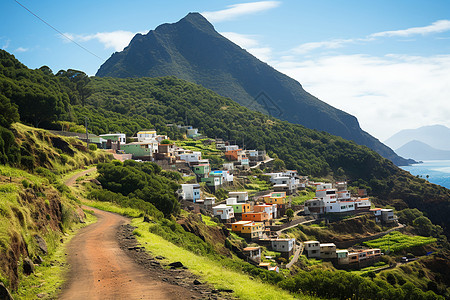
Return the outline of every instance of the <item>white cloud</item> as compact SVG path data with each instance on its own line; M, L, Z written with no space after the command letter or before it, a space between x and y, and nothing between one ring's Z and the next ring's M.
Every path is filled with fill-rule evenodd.
M439 33L444 32L450 30L450 20L440 20L435 22L430 25L422 27L415 27L402 30L387 31L375 33L370 35L369 37L396 37L394 36L405 37L415 35L425 35L435 33Z
M258 2L254 2L237 4L226 6L229 8L222 10L210 12L202 12L201 14L207 19L211 22L219 22L224 21L231 20L243 15L252 14L268 10L277 7L282 3L278 1L260 1Z
M301 82L306 90L322 100L357 117L362 128L381 140L385 140L398 131L408 128L415 128L426 125L439 124L450 126L450 84L450 55L426 57L402 55L388 55L380 57L364 55L340 55L324 57L302 62L294 61L287 61L279 62L274 66L279 70Z
M6 50L8 48L10 44L10 40L8 40L10 39L6 40L1 49Z
M21 53L26 52L30 50L28 48L19 47L13 52L15 52Z
M272 53L272 49L268 47L261 47L259 48L252 48L246 50L261 61L267 62L270 60Z
M334 39L334 40L318 42L314 42L306 43L300 45L293 49L293 52L299 54L305 54L311 51L322 48L329 49L334 49L343 47L346 44L354 42L354 40L352 39Z
M246 49L250 47L254 47L258 45L259 41L255 39L252 35L241 34L233 32L221 32L220 34L241 47Z
M116 51L120 51L124 49L129 43L134 36L138 33L145 33L141 32L134 33L129 31L117 30L119 31L107 32L101 32L94 34L81 35L77 35L69 33L65 33L66 36L75 41L80 42L85 42L93 40L96 40L103 44L105 48L112 48Z
M341 48L349 44L360 42L364 43L373 41L378 38L385 37L408 37L416 35L425 35L435 33L439 33L447 31L450 31L450 20L440 20L435 22L428 26L420 27L415 27L402 30L389 31L385 31L371 34L363 38L341 39L336 39L325 41L304 43L292 49L292 53L300 54L302 55L318 49L334 49ZM413 41L415 40L408 39L402 41Z

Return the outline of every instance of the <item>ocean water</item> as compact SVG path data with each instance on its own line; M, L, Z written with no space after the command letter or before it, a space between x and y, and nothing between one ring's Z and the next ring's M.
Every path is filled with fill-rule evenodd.
M450 160L433 160L431 161L423 161L423 163L418 164L414 164L410 166L402 166L401 168L405 170L410 172L411 174L415 176L419 175L422 178L427 180L431 182L445 187L450 189ZM427 174L430 177L426 178Z

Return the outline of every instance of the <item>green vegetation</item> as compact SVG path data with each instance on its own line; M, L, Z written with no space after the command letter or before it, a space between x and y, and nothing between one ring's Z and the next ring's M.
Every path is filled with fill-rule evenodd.
M419 236L411 236L400 233L395 231L390 233L386 235L381 238L369 241L364 243L366 246L373 248L379 248L385 251L389 250L393 252L397 252L417 246L421 246L436 242L435 238Z
M410 282L406 282L401 286L392 286L386 281L378 278L374 280L344 271L338 271L332 272L320 269L315 269L311 271L300 271L294 276L287 278L278 284L283 288L292 292L306 291L309 294L328 299L336 298L341 299L439 299L445 299L437 295L432 291L423 291Z
M159 132L166 133L174 140L180 135L175 126L167 127L166 124L178 124L183 123L187 114L190 125L196 127L207 136L239 141L244 139L247 148L271 151L284 161L287 168L296 169L302 174L317 176L324 176L344 173L354 187L366 188L369 194L382 204L396 198L399 206L409 205L425 211L433 222L444 225L449 221L446 214L450 193L447 189L426 182L396 167L390 162L369 149L335 136L305 128L299 125L290 124L247 109L202 87L171 77L164 78L138 78L128 79L106 78L92 78L90 84L93 90L84 107L73 106L74 112L79 124L83 124L84 116L88 116L92 123L101 125L91 127L96 134L112 128L124 131L129 135L135 133L138 128L131 128L126 124L143 118L151 123L143 127L156 128ZM197 141L191 145L197 150L205 151L205 146ZM120 104L126 109L119 114L110 108ZM426 205L430 201L434 201L435 205Z
M151 233L150 225L134 218L132 225L137 227L137 238L142 245L152 253L164 255L169 261L181 261L192 272L198 275L209 283L220 289L232 289L235 295L241 299L294 299L294 296L270 284L264 283L257 279L251 280L248 276L236 271L225 268L220 262L210 258L197 255L171 243L159 236Z
M375 201L383 205L392 204L398 207L417 208L425 212L432 222L443 226L446 231L450 227L449 212L450 190L431 184L396 167L390 162L367 148L326 133L308 129L300 125L291 124L245 108L230 100L200 86L173 77L120 79L114 78L90 78L88 84L82 72L71 70L58 72L58 76L52 75L48 68L44 67L39 70L30 70L17 61L13 56L2 50L0 58L0 84L4 95L12 104L17 105L21 120L34 125L39 124L48 128L61 128L55 121L74 121L81 126L88 116L91 131L97 134L112 131L121 131L131 135L144 128L155 128L159 133L166 134L174 140L181 139L184 134L175 126L165 126L169 124L183 124L187 117L189 125L199 128L201 133L210 137L218 137L233 141L245 141L246 148L270 151L276 154L289 169L296 169L302 174L317 176L345 176L353 187L366 188ZM29 168L37 164L35 155L28 155L24 144L20 152L15 144L7 141L5 148L8 162L18 163ZM45 112L39 114L39 118L52 111L54 117L46 118L46 122L35 119L28 111L31 107L35 113L41 111L40 103L45 103ZM67 73L75 76L72 81L68 80ZM78 88L78 80L81 84Z
M172 214L176 215L179 211L179 204L176 193L180 186L175 182L161 175L161 168L157 165L153 163L139 163L132 160L127 160L122 164L119 160L112 163L103 163L98 165L97 170L99 174L98 180L107 191L93 191L90 195L91 198L95 198L104 201L110 201L115 198L118 193L118 199L125 197L129 199L116 201L128 201L134 204L142 202L150 203L160 211L167 217Z
M308 187L304 190L300 190L298 193L298 195L291 198L292 200L291 204L294 205L303 205L305 202L306 201L314 198L315 196L315 191L313 188L309 187Z
M213 26L198 13L191 13L177 23L159 27L148 35L137 35L126 49L115 54L103 64L96 75L102 77L156 77L172 75L185 80L197 83L250 109L263 112L281 119L334 134L367 146L397 162L408 162L396 155L393 151L365 132L361 130L356 118L321 101L305 91L297 81L277 71L267 64L260 61L243 49L235 45L215 31ZM219 109L226 114L232 106L224 103ZM197 116L184 113L190 124ZM295 142L294 138L280 141L287 144ZM242 130L247 130L246 125L255 125L247 122ZM159 49L150 53L148 49ZM237 120L237 116L228 120ZM235 139L241 141L242 137ZM222 130L228 130L222 126Z

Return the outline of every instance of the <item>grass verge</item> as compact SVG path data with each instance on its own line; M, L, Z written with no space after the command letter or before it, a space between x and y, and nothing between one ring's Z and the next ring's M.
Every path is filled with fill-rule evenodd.
M235 271L232 271L224 267L219 263L208 258L196 255L165 240L161 237L149 232L149 224L139 219L133 219L131 224L136 227L136 235L139 242L149 251L155 255L163 255L170 261L181 261L193 273L201 277L201 278L219 289L232 289L235 295L241 299L294 299L295 296L275 286L264 283L257 279L252 279L248 276Z

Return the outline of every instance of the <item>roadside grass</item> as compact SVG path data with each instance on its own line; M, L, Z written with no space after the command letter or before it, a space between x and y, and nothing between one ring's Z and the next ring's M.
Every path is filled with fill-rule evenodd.
M69 269L69 265L67 264L66 247L70 241L81 228L93 223L96 222L96 217L87 211L86 212L85 224L80 223L73 225L71 229L65 232L69 235L64 237L63 243L59 243L56 247L54 246L49 249L49 254L43 257L44 261L42 264L35 267L35 272L28 276L24 275L20 272L20 282L18 290L12 293L13 299L56 299L66 278L66 275ZM59 241L60 236L58 236Z
M393 252L398 252L402 250L418 246L421 246L436 242L436 238L419 236L414 236L406 235L396 231L394 231L378 239L373 240L364 242L365 245L372 248L378 248L384 251L389 249Z
M135 230L138 241L149 251L157 255L163 255L170 261L180 261L193 273L201 277L201 279L211 284L216 288L221 289L232 289L235 295L241 299L295 299L293 295L273 285L267 284L262 282L258 279L250 279L249 276L226 268L218 262L206 257L199 256L189 251L179 247L171 243L159 236L149 232L149 224L139 219L133 219L131 225L138 228ZM310 299L306 296L305 299Z
M152 224L146 223L140 218L135 218L143 216L139 210L119 207L113 203L83 200L83 204L107 211L113 212L133 217L131 225L137 227L134 233L139 242L149 251L155 255L161 255L165 257L170 261L181 261L194 274L198 275L202 280L212 284L215 288L222 289L233 289L234 295L242 299L295 299L294 295L273 285L261 282L259 279L251 277L237 271L233 271L224 266L219 262L207 257L197 255L176 245L149 231ZM301 296L305 299L315 299L311 297Z
M129 217L134 218L142 217L144 214L141 210L127 207L122 207L118 206L114 203L110 202L96 201L92 200L82 199L81 203L87 206L89 206L106 211L115 213Z
M349 271L352 273L358 275L363 275L371 271L374 271L381 268L389 266L388 265L388 264L383 262L379 262L375 264L375 265L360 269L361 270Z

